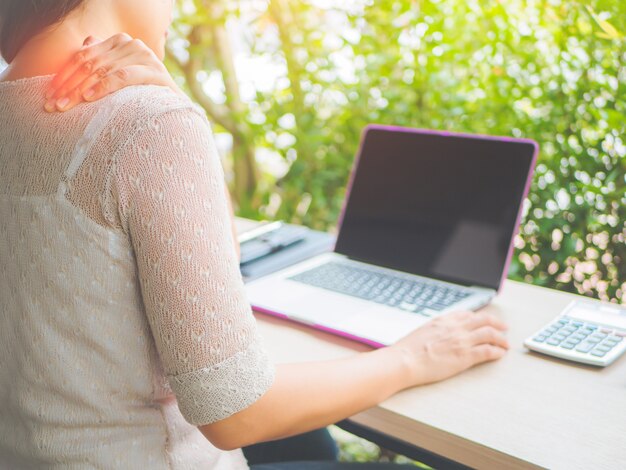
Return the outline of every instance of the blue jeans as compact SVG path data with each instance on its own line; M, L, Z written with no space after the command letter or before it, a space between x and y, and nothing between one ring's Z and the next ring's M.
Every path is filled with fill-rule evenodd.
M280 440L257 444L242 449L252 470L390 470L415 469L415 466L389 463L352 463L338 462L338 447L326 427L318 430Z

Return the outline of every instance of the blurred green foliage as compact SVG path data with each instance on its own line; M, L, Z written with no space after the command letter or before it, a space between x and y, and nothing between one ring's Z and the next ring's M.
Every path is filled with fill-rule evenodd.
M397 454L382 448L375 444L352 434L336 426L333 425L328 428L332 436L338 444L339 452L339 460L343 462L392 462L402 464L412 464L418 469L429 469L432 468L420 462L409 459L408 457Z
M618 302L626 301L626 3L620 0L517 0L485 2L478 0L355 0L332 2L325 0L184 0L179 4L175 32L169 46L168 65L181 84L204 107L215 124L215 132L231 135L232 191L240 215L255 218L279 218L321 229L334 230L361 131L367 123L376 123L532 138L540 143L540 156L509 275L513 279ZM260 77L269 77L270 85L258 85Z

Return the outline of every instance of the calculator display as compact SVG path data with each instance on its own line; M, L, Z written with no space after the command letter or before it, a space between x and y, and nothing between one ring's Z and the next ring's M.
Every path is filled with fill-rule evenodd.
M603 306L594 308L590 308L585 305L575 305L572 309L567 312L568 316L589 322L593 322L615 327L621 329L626 330L626 309L614 308L607 306Z

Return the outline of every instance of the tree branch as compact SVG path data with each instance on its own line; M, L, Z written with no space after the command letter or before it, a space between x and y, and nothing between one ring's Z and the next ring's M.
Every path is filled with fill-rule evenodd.
M185 64L168 48L167 50L170 58L183 74L189 90L192 96L214 121L223 127L229 132L234 134L238 132L236 124L230 116L229 110L224 106L218 104L211 100L209 96L204 91L201 84L196 77L198 72L202 70L200 59L191 57Z

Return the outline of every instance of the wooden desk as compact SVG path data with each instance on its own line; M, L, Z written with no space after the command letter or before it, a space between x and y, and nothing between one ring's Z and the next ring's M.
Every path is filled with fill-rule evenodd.
M507 280L501 293L485 310L498 314L509 326L510 351L502 360L480 366L440 383L415 388L399 393L378 406L349 418L354 422L471 467L483 469L525 468L576 469L626 469L626 356L604 369L562 361L527 351L522 344L524 339L549 321L577 296ZM368 346L297 324L257 313L256 317L270 353L277 363L331 359L369 350Z

